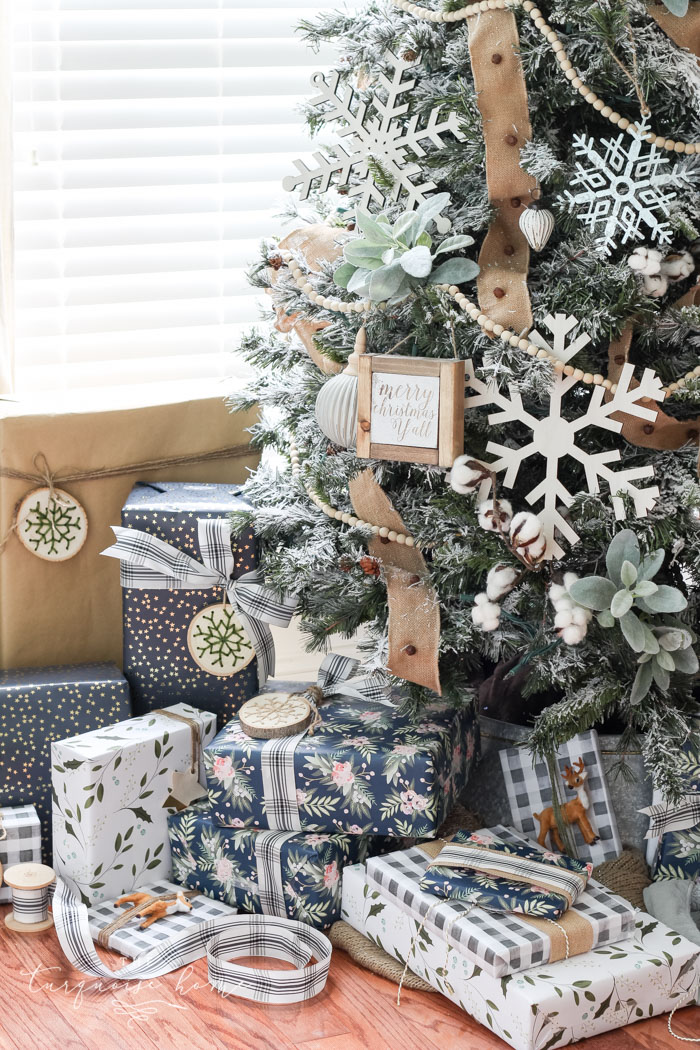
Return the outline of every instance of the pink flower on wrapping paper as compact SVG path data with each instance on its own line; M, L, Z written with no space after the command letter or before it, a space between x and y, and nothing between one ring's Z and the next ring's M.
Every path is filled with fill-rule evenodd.
M220 781L233 777L234 773L233 774L232 760L230 756L218 756L214 759L213 768L213 776Z
M298 806L302 806L305 802L307 797L307 792L297 788L296 793L296 802Z
M306 844L314 846L326 843L329 841L330 836L326 835L314 834L310 834L306 836Z
M355 779L350 762L335 762L331 774L331 778L333 782L339 785L351 785Z
M226 858L221 858L217 861L216 870L216 878L219 880L224 882L229 880L233 873L233 866L230 860Z
M542 854L542 858L547 861L554 862L558 862L561 855L555 852L547 851Z
M358 720L366 722L373 722L378 720L382 718L382 712L378 711L366 711L360 712L357 716Z
M333 862L325 866L323 882L325 887L331 889L336 886L340 878L340 874L338 870L337 862L333 860Z
M416 732L422 735L425 735L443 732L444 726L438 724L433 722L427 722L416 728Z
M586 869L589 876L592 875L594 869L594 865L592 863L588 862L587 864L586 862Z
M467 738L466 758L469 762L474 755L475 751L475 741L474 737L471 733Z
M490 845L493 841L493 836L473 834L469 836L469 841L474 842L478 844L485 845Z
M344 746L354 747L358 747L370 745L371 741L369 737L365 736L359 736L344 740Z
M356 824L352 824L347 827L347 833L354 835L363 835L363 830L360 826Z
M237 743L250 743L251 738L241 729L239 725L235 725L231 728L227 727L224 731L226 741Z
M405 756L410 757L416 754L419 746L411 744L396 744L392 750L393 753Z
M233 818L230 823L230 826L236 828L244 828L246 823L240 818Z
M401 810L403 813L409 815L415 811L424 811L427 805L427 799L410 789L400 793L400 799L402 803Z

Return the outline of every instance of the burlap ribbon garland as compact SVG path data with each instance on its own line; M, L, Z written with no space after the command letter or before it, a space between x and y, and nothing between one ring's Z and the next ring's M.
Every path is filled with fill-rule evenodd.
M441 695L438 661L440 630L439 598L427 578L427 566L419 550L394 542L385 543L377 536L369 542L369 553L382 563L389 607L389 653L387 666L392 673L403 679L428 688ZM355 513L358 517L400 533L406 533L406 527L385 493L376 481L370 468L349 482L349 490Z
M537 196L537 182L520 167L520 149L531 136L526 85L518 51L519 39L515 14L509 10L482 11L468 18L470 58L483 126L486 154L486 174L489 199L495 212L479 254L480 273L477 282L479 304L492 321L519 332L531 329L533 322L527 279L529 263L529 246L518 225L522 209Z
M544 937L549 939L551 943L549 962L553 962L588 952L593 948L594 940L593 927L583 915L573 909L569 909L557 921L523 915L517 912L517 919L536 929ZM418 848L433 861L450 839L438 839L418 844Z
M656 22L671 40L679 46L687 49L696 56L700 55L700 5L696 3L691 3L687 14L681 17L672 14L661 1L647 5L647 12Z
M321 263L330 263L339 258L343 250L340 238L345 233L342 229L320 223L307 226L291 232L279 244L279 249L302 253L309 270L316 273L321 272ZM295 313L288 316L281 307L276 309L277 320L274 328L283 333L295 331L311 358L320 370L326 374L337 374L343 369L344 365L335 362L318 351L313 340L315 334L328 326L330 322L309 320ZM278 272L272 269L270 279L273 287L266 290L272 295Z
M631 445L658 450L676 450L688 444L699 442L700 432L700 418L679 420L667 415L658 407L657 403L648 399L640 399L640 404L646 405L657 410L657 416L653 424L622 412L614 413L611 418L622 423L622 435ZM623 367L627 362L634 333L634 326L631 321L625 327L618 338L610 343L608 353L608 378L614 383L618 382ZM674 308L700 305L700 283L692 288L673 304ZM634 378L630 384L633 388L639 385ZM612 396L607 392L606 401Z

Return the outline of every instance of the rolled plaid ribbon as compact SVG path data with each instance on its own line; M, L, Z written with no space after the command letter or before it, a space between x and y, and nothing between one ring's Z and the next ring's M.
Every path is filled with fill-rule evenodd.
M220 587L224 589L228 599L237 612L252 642L258 661L258 678L261 688L275 670L274 645L269 625L288 627L296 605L296 599L286 597L279 599L263 582L262 575L257 569L234 579L234 557L232 552L229 521L223 518L197 520L201 562L152 534L138 530L112 526L117 542L100 553L119 559L121 585L126 588L187 590Z
M73 896L65 883L58 879L53 899L53 914L56 932L66 958L79 971L95 977L119 980L140 980L158 978L207 955L209 983L218 991L264 1003L281 1004L308 1000L324 989L329 969L332 949L329 939L318 931L296 920L266 915L244 914L210 920L175 935L168 941L151 949L118 970L110 970L100 959L95 950L89 930L87 908ZM270 957L287 960L295 966L295 970L275 971L238 965L228 960L247 956Z
M657 838L668 832L681 831L693 828L700 823L700 792L686 794L676 806L663 802L637 810L637 811L650 817L650 826L644 838L648 839Z

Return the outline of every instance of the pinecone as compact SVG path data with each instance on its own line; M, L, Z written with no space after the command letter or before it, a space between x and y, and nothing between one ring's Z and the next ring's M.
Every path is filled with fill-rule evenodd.
M284 265L284 261L280 255L274 255L269 257L268 261L268 265L277 271Z
M359 559L359 566L366 575L378 577L380 574L380 563L376 558L366 555Z
M414 62L418 56L416 52L411 49L407 49L409 50L404 51L401 57L404 61L409 62Z
M341 571L346 572L350 572L352 568L354 563L352 558L347 555L342 555L339 560L338 565Z

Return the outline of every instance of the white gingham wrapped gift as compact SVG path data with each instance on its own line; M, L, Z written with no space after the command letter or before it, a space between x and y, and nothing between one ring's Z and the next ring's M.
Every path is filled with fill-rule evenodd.
M186 912L166 915L145 929L139 929L144 917L136 917L109 936L108 947L134 960L150 949L164 944L177 935L210 920L237 914L237 910L224 903L210 899L202 894L196 894L189 899L193 909ZM113 901L104 901L89 908L88 919L90 932L94 939L127 908L116 908ZM167 881L160 881L137 887L139 893L146 893L153 897L183 891L183 887Z
M0 864L6 868L18 863L29 862L42 862L40 821L34 805L25 806L0 808ZM0 903L11 901L11 888L3 884L0 888Z
M432 861L418 846L407 850L369 859L367 866L367 884L411 917L417 920L464 956L482 967L485 972L495 977L516 973L551 960L552 938L514 913L493 913L460 901L446 901L420 889L420 881ZM634 927L635 909L624 899L610 893L595 880L589 880L586 891L576 901L573 910L587 919L592 927L594 948L631 936ZM525 839L511 830L500 825L475 834L491 837L493 841L523 843Z
M566 768L583 759L586 776L585 784L589 805L586 814L598 836L598 841L588 846L577 827L572 826L578 858L596 865L617 857L623 851L609 789L605 775L596 730L589 730L574 737L559 748L556 755L556 763L562 775ZM529 839L537 840L540 827L534 815L552 805L552 792L548 767L545 761L536 759L524 748L517 747L500 750L500 759L510 805L513 825ZM562 802L572 801L577 795L566 787L562 778Z

